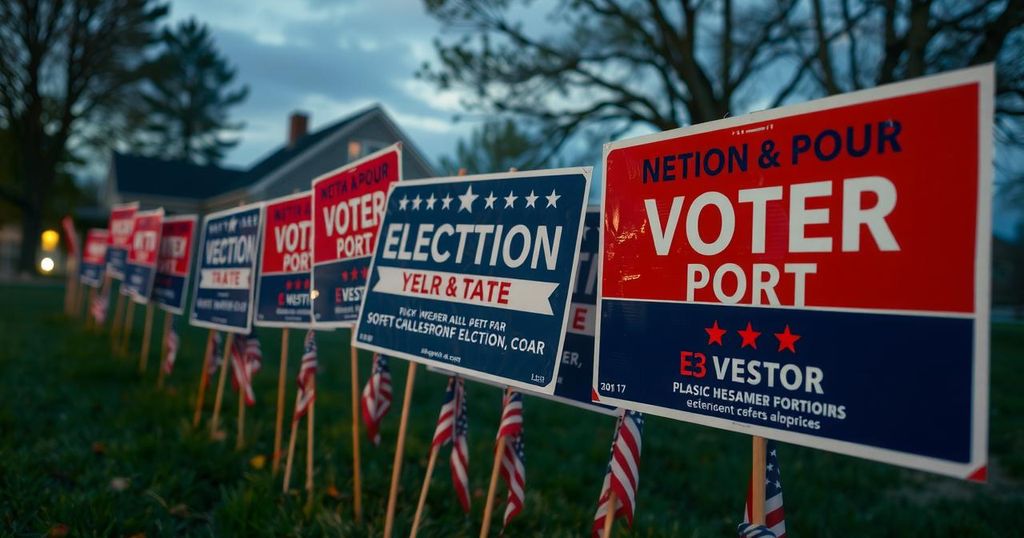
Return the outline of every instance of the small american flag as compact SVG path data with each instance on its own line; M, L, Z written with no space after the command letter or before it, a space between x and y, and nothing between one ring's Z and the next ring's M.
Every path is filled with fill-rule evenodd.
M166 336L165 345L166 352L163 367L164 373L169 375L172 371L176 360L176 355L179 348L179 336L177 332L177 320L175 317L170 326L170 330Z
M618 421L612 444L610 459L604 479L592 528L594 537L602 533L605 524L605 520L612 508L616 517L625 517L628 524L632 526L639 476L639 468L642 444L642 432L645 419L642 413L631 411L624 411ZM609 506L611 490L615 490L615 508Z
M90 311L97 325L104 325L107 315L109 300L105 293L101 293L96 295L90 305Z
M501 474L508 491L506 508L503 520L503 527L507 527L512 518L521 512L525 499L525 446L523 438L522 403L522 394L511 390L504 399L502 418L497 438L507 437L501 463Z
M314 330L310 329L307 333L304 342L304 351L297 380L298 390L293 421L298 421L308 410L310 405L315 399L315 377L317 370L317 349Z
M209 375L213 375L217 373L222 364L223 360L222 349L223 351L223 343L222 334L217 331L213 331L213 337L209 341L209 345L207 351L207 356L209 357L209 361L207 365Z
M773 536L779 538L785 538L786 534L785 518L783 502L783 493L780 468L778 462L776 442L768 440L765 445L767 453L765 475L765 527L756 526L749 524L752 517L752 489L749 483L744 511L743 523L738 528L739 535L746 537L764 537ZM764 527L768 529L771 534L764 534Z
M383 418L390 409L392 394L391 375L387 357L379 354L374 354L372 373L362 393L361 405L362 413L368 436L374 445L380 445L380 426Z
M452 441L453 447L450 456L450 466L453 484L460 504L465 512L469 514L470 506L468 471L468 418L464 382L462 378L455 376L449 378L445 401L440 412L431 447L441 447Z
M246 406L252 406L255 402L255 397L252 385L252 378L261 368L262 357L261 346L254 332L246 336L238 335L234 340L231 354L233 377L233 385L236 390L243 390Z

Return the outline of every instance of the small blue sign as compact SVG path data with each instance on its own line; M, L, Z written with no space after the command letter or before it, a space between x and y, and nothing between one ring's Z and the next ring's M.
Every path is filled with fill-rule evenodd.
M101 287L104 277L106 262L98 263L90 263L82 260L79 270L79 276L80 280L84 285L96 288Z
M590 177L590 168L566 169L399 182L391 189L378 238L353 344L358 347L441 367L464 375L547 394L554 393L561 360L574 271L578 257Z
M259 250L263 203L257 203L208 215L204 218L194 287L190 324L197 326L247 334L251 330L254 287Z

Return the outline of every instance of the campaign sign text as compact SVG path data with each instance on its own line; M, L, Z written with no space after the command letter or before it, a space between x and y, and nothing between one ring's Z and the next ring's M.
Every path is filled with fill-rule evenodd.
M311 193L307 191L299 194L268 201L265 208L265 221L262 236L261 261L256 293L256 314L255 325L275 327L308 327L311 319L311 289L310 274L312 263L312 246Z
M990 65L606 145L597 361L594 382L600 401L693 422L959 477L983 479L987 461L990 201L993 74Z
M124 278L124 272L130 247L134 217L139 205L136 201L131 203L114 205L111 209L108 226L108 246L106 254L107 266L107 272L111 277L119 280Z
M371 257L374 251L376 233L384 212L385 201L389 186L402 178L402 153L400 144L396 144L312 180L313 196L312 206L314 234L313 247L312 295L314 324L323 327L351 327L357 320Z
M155 302L164 310L179 315L183 313L185 304L184 292L187 288L190 272L197 219L195 215L165 217L163 222L157 268L152 295Z
M256 203L207 215L203 221L190 320L191 325L248 334L251 328L254 282L259 246L263 203Z
M130 249L125 270L124 287L130 297L136 302L142 304L148 303L153 287L157 267L163 216L163 208L155 210L137 212L134 217L133 229Z
M79 280L85 285L96 288L102 286L106 264L106 252L109 240L108 231L104 229L92 228L87 231L79 271Z
M578 168L460 178L456 177L402 182L392 187L371 267L371 276L355 333L356 346L440 367L463 374L548 394L553 393L557 377L591 170Z

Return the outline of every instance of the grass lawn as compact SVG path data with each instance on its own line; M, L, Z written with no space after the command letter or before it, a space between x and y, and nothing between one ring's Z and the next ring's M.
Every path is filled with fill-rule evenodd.
M206 331L185 328L178 363L163 392L155 389L157 345L145 377L137 369L143 311L136 307L135 334L129 358L112 358L108 336L84 331L81 322L61 316L62 287L0 287L0 535L39 535L67 528L71 536L187 534L237 536L288 535L381 536L406 365L393 360L394 405L384 424L380 448L363 442L364 523L354 523L352 505L348 331L321 335L315 446L316 495L309 505L301 493L281 494L281 478L251 464L252 457L272 452L280 330L260 330L265 360L255 384L257 404L248 410L245 449L233 449L237 394L227 390L223 416L228 440L212 442L205 427L193 430L191 420ZM792 536L1013 536L1024 530L1024 326L996 325L992 330L990 484L979 485L791 445L780 446L788 529ZM745 436L650 416L645 431L637 516L632 532L617 526L618 536L713 537L733 535L744 504L750 442ZM527 505L506 533L510 536L587 536L607 460L614 418L530 397L525 402ZM491 449L500 411L500 391L472 382L467 389L470 411L472 514L464 517L455 500L447 468L447 450L438 461L421 536L477 536L491 460ZM420 368L417 374L394 536L407 536L427 460L431 435L443 395L445 379ZM291 332L287 401L291 406L302 341L301 331ZM305 476L301 458L291 487L300 490ZM361 381L366 379L371 362L366 354L360 359ZM206 424L213 397L212 389L207 396ZM304 437L300 437L297 454L305 454Z

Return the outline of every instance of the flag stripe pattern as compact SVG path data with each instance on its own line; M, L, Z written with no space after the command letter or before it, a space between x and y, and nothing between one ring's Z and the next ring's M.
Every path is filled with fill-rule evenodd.
M108 309L109 301L108 297L106 295L101 293L96 295L90 305L90 311L97 325L101 325L105 324Z
M315 398L315 376L318 368L317 359L317 348L314 331L310 328L307 332L304 342L304 351L297 380L298 390L293 421L298 421L308 410Z
M610 460L604 478L592 529L594 536L599 536L603 531L605 520L609 513L614 513L618 517L624 517L631 527L635 510L642 442L642 432L645 419L642 413L625 410L618 420L611 448ZM615 490L615 507L610 506L610 493Z
M169 375L172 371L176 360L176 356L179 348L180 342L177 330L177 318L174 318L170 326L170 329L165 340L165 359L163 365L164 373Z
M512 518L521 512L525 501L525 447L523 435L522 404L522 393L511 391L505 396L501 421L498 434L498 439L506 438L502 455L501 468L501 475L508 490L506 507L503 520L503 527L507 527Z
M767 452L765 474L765 526L772 534L755 534L762 531L757 527L749 524L752 517L752 485L748 485L747 497L745 506L743 523L738 528L738 533L742 536L760 537L765 536L774 536L778 538L785 538L786 530L780 467L779 467L776 442L768 440L766 444Z
M362 414L369 438L374 445L380 445L380 426L383 418L390 409L392 396L391 375L387 357L379 354L374 354L372 373L365 386L362 393L361 406Z
M439 449L449 443L453 444L449 460L453 486L460 504L467 514L470 509L470 502L468 472L469 457L468 450L468 419L464 380L457 376L451 376L446 389L445 401L441 408L432 443L432 447Z
M255 332L244 337L240 335L234 339L231 352L233 379L233 387L243 392L246 405L251 407L255 402L255 396L252 384L252 377L261 369L262 357L261 347Z

